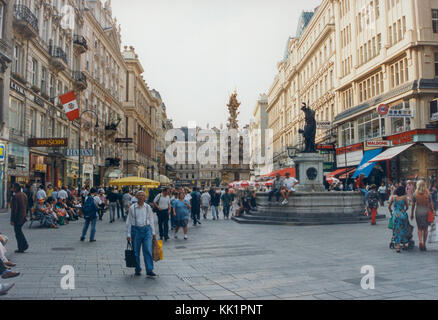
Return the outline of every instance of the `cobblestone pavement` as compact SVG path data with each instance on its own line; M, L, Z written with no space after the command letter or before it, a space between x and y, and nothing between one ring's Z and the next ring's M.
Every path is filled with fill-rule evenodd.
M229 221L203 221L202 227L190 228L188 241L172 239L164 246L164 261L155 264L155 272L160 276L156 279L148 279L144 276L134 278L133 270L124 267L125 225L120 220L113 224L108 224L108 214L97 226L97 243L79 242L83 220L55 230L25 227L24 232L30 244L28 254L15 255L16 244L7 214L0 214L0 229L9 236L8 254L12 261L18 264L16 271L23 273L12 281L17 284L4 299L120 299L169 300L248 299L252 300L281 299L438 299L438 244L429 245L429 251L425 253L416 250L398 254L388 248L391 235L386 222L381 221L375 228L367 224L301 227L250 225L242 225ZM363 265L374 265L376 277L374 290L363 290L360 285ZM61 290L61 267L65 265L72 265L75 271L75 290Z

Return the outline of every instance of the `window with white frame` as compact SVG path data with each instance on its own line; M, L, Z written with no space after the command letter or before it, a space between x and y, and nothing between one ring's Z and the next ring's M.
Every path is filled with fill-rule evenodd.
M377 113L372 112L363 116L358 119L358 137L360 142L362 142L384 136L385 134L385 119L380 117Z
M344 124L343 124L341 128L344 145L351 145L355 143L354 123L355 122L349 122Z
M17 134L21 135L22 127L22 118L23 102L20 101L11 97L10 99L9 108L9 122L8 124L11 129Z
M31 71L32 81L32 86L37 86L38 82L38 63L36 59L32 59L32 67Z
M396 134L406 132L412 130L411 127L412 127L411 122L411 118L403 117L399 117L401 118L391 118L391 124L392 134ZM391 110L401 110L410 109L410 106L409 101L405 101L395 106L391 106Z

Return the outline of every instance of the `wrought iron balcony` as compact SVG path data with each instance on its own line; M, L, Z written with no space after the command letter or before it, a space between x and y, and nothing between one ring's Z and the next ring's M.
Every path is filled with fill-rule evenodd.
M81 54L86 52L88 49L87 41L83 36L79 35L74 35L73 38L73 43L75 47Z
M13 25L17 32L21 34L26 38L33 38L37 37L39 33L38 22L37 18L27 6L19 4L15 4L14 7L14 20Z
M50 45L52 46L49 46L49 53L52 57L50 62L53 67L58 71L62 71L66 68L68 64L67 57L66 53L62 50L62 48L54 46Z
M86 75L83 72L79 71L73 71L72 78L73 76L75 90L80 91L84 90L88 87Z

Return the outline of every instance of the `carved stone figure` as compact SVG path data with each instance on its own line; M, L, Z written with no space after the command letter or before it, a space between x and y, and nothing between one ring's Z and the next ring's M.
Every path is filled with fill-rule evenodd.
M240 113L238 110L241 104L237 99L237 92L234 92L230 97L228 105L227 104L230 116L228 120L230 121L227 125L228 129L238 129L239 127L237 119Z
M307 107L306 103L303 103L303 105L301 109L305 114L305 122L306 122L304 130L300 129L299 133L303 134L303 136L305 140L305 149L302 151L305 153L317 153L315 141L316 137L316 133L317 125L315 117L315 111Z

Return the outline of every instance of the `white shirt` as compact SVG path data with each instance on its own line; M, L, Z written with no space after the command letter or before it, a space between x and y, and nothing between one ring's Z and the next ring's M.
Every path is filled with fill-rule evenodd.
M157 203L160 210L165 210L169 208L170 202L171 201L169 196L164 196L161 194L160 194L156 196L154 200L154 203Z
M100 197L96 195L96 196L93 197L94 200L97 206L101 205L101 201Z
M59 191L58 194L58 198L61 199L67 199L68 197L68 193L64 190L63 189Z
M148 204L144 203L142 207L139 207L138 202L130 207L128 216L126 221L127 231L127 237L131 237L131 227L134 226L142 227L146 226L150 226L152 231L152 235L155 235L154 220L152 208Z
M186 194L184 200L189 202L190 204L190 201L192 198L190 194Z
M380 186L378 190L379 193L386 193L386 186Z
M283 184L287 189L288 190L295 192L296 191L293 187L297 182L298 184L298 180L292 177L291 177L287 179L284 179Z
M201 195L201 205L204 207L208 207L210 206L211 196L210 197L209 193L206 192Z

